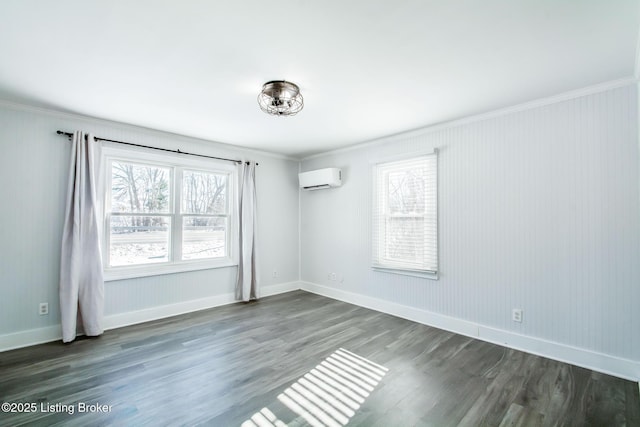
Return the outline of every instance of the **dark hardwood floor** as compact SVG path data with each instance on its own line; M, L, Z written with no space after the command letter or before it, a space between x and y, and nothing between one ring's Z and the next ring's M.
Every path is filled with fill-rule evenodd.
M0 413L0 426L35 425L93 426L108 425L162 425L261 426L340 425L369 426L505 426L509 425L554 426L640 426L640 400L638 384L563 363L520 352L301 291L297 291L246 304L236 304L105 332L103 337L79 340L67 345L57 342L0 353L0 402L35 403L35 413ZM107 413L80 412L81 404L111 405Z

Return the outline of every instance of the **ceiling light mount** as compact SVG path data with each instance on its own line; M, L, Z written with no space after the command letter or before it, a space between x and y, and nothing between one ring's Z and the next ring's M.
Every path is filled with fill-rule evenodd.
M258 98L258 102L261 110L269 114L279 116L291 116L296 114L301 111L304 105L304 101L298 86L296 84L282 80L277 81L270 81L264 84Z

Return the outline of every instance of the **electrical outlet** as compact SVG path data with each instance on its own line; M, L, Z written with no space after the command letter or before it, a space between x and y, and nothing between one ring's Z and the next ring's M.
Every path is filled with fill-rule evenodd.
M46 303L40 303L39 306L39 315L47 315L49 311L48 303L44 302Z
M512 320L515 322L519 322L520 324L523 320L523 310L521 309L517 309L517 308L512 310Z
M277 270L274 269L272 275L273 278L277 278L278 277L278 273Z
M337 277L336 273L331 273L331 279L329 280L336 281Z

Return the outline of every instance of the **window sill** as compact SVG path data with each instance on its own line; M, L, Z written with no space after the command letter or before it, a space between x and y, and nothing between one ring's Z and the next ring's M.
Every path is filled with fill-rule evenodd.
M424 278L432 280L438 280L438 274L437 272L418 270L413 270L405 269L390 267L376 266L372 266L372 269L375 271L386 273L402 275L415 277Z
M130 267L121 267L105 269L104 274L104 282L128 279L178 273L201 270L223 268L232 267L236 267L238 264L230 259L226 259L207 263L199 262L186 262L170 264L161 264Z

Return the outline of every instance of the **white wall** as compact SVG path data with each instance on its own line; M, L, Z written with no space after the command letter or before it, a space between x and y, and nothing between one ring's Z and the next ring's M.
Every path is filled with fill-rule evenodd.
M640 378L640 316L637 309L640 298L640 237L638 123L636 85L632 83L595 93L392 137L362 146L308 158L302 162L302 171L326 167L342 167L344 184L340 189L301 193L301 278L310 290L395 313L482 338L632 378ZM436 148L440 150L439 165L440 277L438 281L372 271L370 267L371 241L371 164L399 154ZM524 308L524 322L515 324L511 319L511 308ZM328 273L335 272L344 282L328 280Z
M338 189L297 193L298 162L290 159L116 123L0 103L0 201L0 350L59 337L58 278L59 250L69 154L68 139L55 135L56 129L92 131L98 136L225 157L251 158L261 162L258 170L260 281L272 292L298 288L301 273L303 288L437 326L626 377L640 379L640 261L640 156L638 142L638 102L635 83L586 95L395 136L356 148L327 153L302 161L302 171L331 166L343 168L344 185ZM371 165L377 160L436 147L440 148L440 280L435 281L371 271L370 266ZM236 272L234 267L110 282L106 283L106 314L109 327L230 301ZM509 319L513 307L524 308L524 323L518 324ZM38 302L49 301L51 314L38 316ZM327 274L337 273L339 281L328 281Z
M58 284L60 248L70 149L67 138L55 135L56 130L74 131L79 129L92 132L101 137L223 157L258 160L257 178L259 245L259 280L268 292L269 286L291 282L291 286L271 287L275 289L297 288L299 276L298 265L298 216L297 161L265 153L243 150L226 145L183 137L122 124L8 104L0 104L0 171L1 175L0 198L2 205L0 215L0 349L53 339L59 336ZM230 301L236 277L236 267L232 267L109 282L105 286L105 312L108 326L146 319ZM37 315L39 302L49 302L50 314L46 316ZM279 273L276 279L271 276L274 269Z

